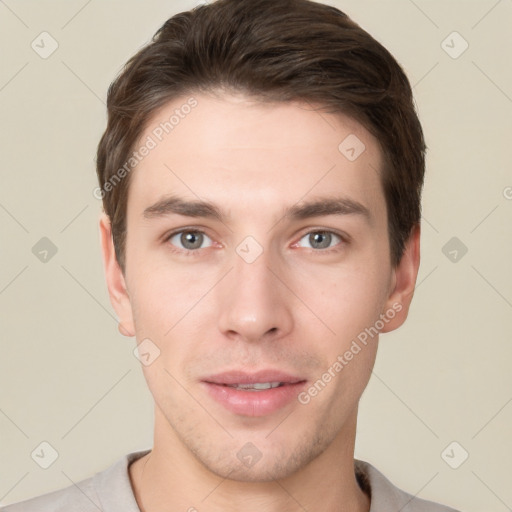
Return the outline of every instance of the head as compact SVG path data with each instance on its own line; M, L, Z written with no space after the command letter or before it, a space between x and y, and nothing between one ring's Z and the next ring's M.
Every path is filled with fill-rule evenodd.
M357 404L372 371L379 333L395 329L406 319L419 265L420 198L423 183L425 145L407 77L386 49L338 9L306 0L219 0L169 18L150 43L131 58L108 91L108 125L98 147L97 169L105 215L100 224L109 292L124 333L146 342L157 357L143 369L156 404L157 430L175 435L204 465L221 476L259 480L291 474L319 455L342 433L354 432ZM306 381L297 400L272 413L246 415L227 410L212 399L204 387L206 378L232 368L252 372L264 368L280 369ZM261 450L262 464L249 468L240 465L239 450L249 442ZM290 415L270 437L269 430Z

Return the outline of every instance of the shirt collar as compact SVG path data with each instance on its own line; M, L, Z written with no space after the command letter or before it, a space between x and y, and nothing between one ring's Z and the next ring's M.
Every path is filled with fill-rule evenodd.
M381 473L372 465L362 460L354 459L354 468L357 480L361 488L370 498L371 503L369 512L395 512L399 510L405 512L416 510L427 510L421 506L425 501L408 494L396 487ZM131 483L128 469L130 464L151 451L150 449L127 454L106 470L96 474L93 478L93 483L100 501L103 512L118 512L121 502L123 512L140 512L136 501ZM439 512L448 512L454 510L437 504L433 504Z

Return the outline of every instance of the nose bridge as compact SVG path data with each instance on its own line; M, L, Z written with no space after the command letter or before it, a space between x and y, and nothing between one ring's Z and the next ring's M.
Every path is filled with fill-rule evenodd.
M247 250L247 243L243 243L237 249L237 255L233 259L233 276L235 283L233 291L241 298L252 297L265 303L270 302L272 298L272 292L276 285L275 278L268 268L272 268L272 259L268 250L259 252L256 248L249 246L249 250Z
M219 318L219 329L226 334L232 336L238 335L248 341L257 341L271 331L276 335L283 334L291 328L292 319L286 295L274 273L277 260L252 237L246 237L236 248L232 258L232 269L224 283L219 302L220 311Z

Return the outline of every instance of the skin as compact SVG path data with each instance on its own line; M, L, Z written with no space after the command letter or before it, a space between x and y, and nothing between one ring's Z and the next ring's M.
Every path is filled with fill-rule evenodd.
M256 418L230 413L206 393L200 381L206 376L237 368L250 372L266 368L280 369L315 383L349 347L358 334L399 303L401 309L380 331L393 331L406 320L419 268L419 226L413 230L399 266L391 267L386 208L380 177L381 151L378 141L358 123L345 116L312 111L309 103L263 104L242 96L225 94L221 96L194 95L199 105L137 165L131 176L127 212L126 268L123 275L114 255L109 219L104 214L99 222L108 291L123 334L136 337L138 344L147 337L160 349L160 356L142 369L155 402L154 446L152 452L130 465L130 478L141 511L181 510L218 511L369 511L370 499L358 485L353 468L358 403L372 373L379 336L375 336L307 405L295 400L274 413ZM226 213L225 221L170 214L159 218L144 218L144 210L168 194L211 201ZM319 216L295 221L283 218L284 210L305 200L343 196L363 204L371 212L368 220L357 214ZM348 134L355 134L367 148L353 163L337 149ZM249 234L264 251L253 263L247 263L235 250ZM164 106L152 119L140 141L188 99L182 97ZM190 249L179 235L168 239L170 233L183 228L205 232L200 249ZM247 468L236 455L247 442L253 443L262 455L257 463ZM326 249L308 235L322 230L349 236L348 241L332 236Z

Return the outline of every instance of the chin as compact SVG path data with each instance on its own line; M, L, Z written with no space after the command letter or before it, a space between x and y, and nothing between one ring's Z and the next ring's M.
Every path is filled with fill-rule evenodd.
M269 482L289 477L304 468L325 451L332 440L326 433L317 435L314 439L303 435L301 439L295 439L293 444L284 445L281 438L278 442L273 442L266 437L258 440L244 442L238 439L231 441L234 446L227 446L222 449L223 456L219 457L210 451L207 453L194 450L196 458L210 471L220 477L239 482Z

